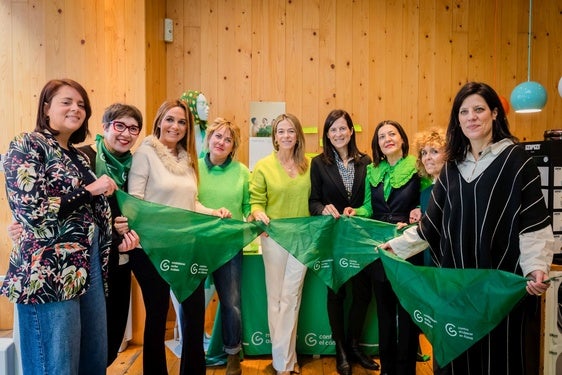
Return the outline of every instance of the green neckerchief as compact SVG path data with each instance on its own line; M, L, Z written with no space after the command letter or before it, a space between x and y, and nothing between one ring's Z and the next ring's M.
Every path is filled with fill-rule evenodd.
M129 151L120 156L118 156L112 153L106 148L103 135L98 134L96 137L96 146L97 150L96 157L96 176L107 175L113 179L120 189L123 189L132 163L132 155Z
M404 158L400 159L394 166L390 166L387 160L382 160L380 164L376 167L372 167L370 175L370 181L371 185L376 187L383 181L383 192L385 201L387 201L392 189L393 188L397 189L409 182L413 175L417 173L416 164L416 158L410 155L409 155Z
M432 178L424 176L423 178L422 176L420 181L421 183L420 191L422 191L429 187L433 185L434 181Z

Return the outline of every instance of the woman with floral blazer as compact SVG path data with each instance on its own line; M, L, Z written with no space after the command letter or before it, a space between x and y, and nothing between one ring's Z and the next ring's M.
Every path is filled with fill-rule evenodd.
M17 305L20 333L20 342L24 374L105 374L107 347L104 288L108 257L111 241L111 215L106 196L113 194L117 186L107 174L96 179L86 157L72 145L86 139L91 108L87 93L81 85L71 79L49 81L41 92L35 131L17 136L11 143L4 162L7 198L14 218L24 228L11 253L9 267L0 292Z

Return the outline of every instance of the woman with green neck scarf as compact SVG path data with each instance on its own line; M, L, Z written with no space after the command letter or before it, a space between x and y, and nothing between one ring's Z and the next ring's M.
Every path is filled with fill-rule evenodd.
M97 176L107 175L111 177L120 189L126 190L128 173L132 162L132 154L130 150L136 142L142 129L143 121L141 112L134 106L120 103L116 103L109 106L105 111L102 118L103 135L97 134L95 144L95 151L93 145L84 146L79 149L89 156L91 166ZM132 244L127 249L138 247L139 243L139 236L133 231L128 231L127 219L121 215L115 196L110 196L108 200L110 204L114 225L112 244L109 260L108 287L109 291L106 302L108 329L108 366L115 360L124 337L128 317L131 285L131 271L127 254L119 251L118 247L124 239Z
M373 163L367 167L365 198L363 205L356 209L349 207L344 209L344 215L356 215L390 223L408 222L410 211L419 205L420 197L420 178L417 173L416 158L408 154L409 148L408 138L403 128L398 122L387 120L377 124L372 142ZM381 366L381 373L408 375L415 375L418 343L418 330L407 313L400 305L385 274L381 261L377 260L363 270L369 274L370 283L365 283L364 288L368 291L373 290L376 298L379 333L379 351ZM364 297L359 299L353 298L353 305L371 302ZM360 296L367 295L361 291ZM420 265L424 261L421 257Z

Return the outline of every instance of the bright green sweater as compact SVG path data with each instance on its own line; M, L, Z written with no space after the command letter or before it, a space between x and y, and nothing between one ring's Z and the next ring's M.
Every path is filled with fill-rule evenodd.
M247 167L238 161L231 161L219 166L215 165L210 167L204 157L199 160L199 179L198 199L204 206L216 209L223 207L227 208L232 214L232 218L242 220L249 215L250 211L249 180L250 173Z
M309 216L308 201L311 189L310 172L310 168L303 174L298 174L295 178L291 178L286 172L277 159L276 152L273 153L263 158L256 163L250 179L250 194L251 212L262 211L266 213L270 219L297 217L302 217Z

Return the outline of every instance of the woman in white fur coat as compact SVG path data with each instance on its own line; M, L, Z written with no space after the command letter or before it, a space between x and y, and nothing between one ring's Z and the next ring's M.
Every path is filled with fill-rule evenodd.
M134 155L129 175L128 190L131 195L147 201L221 217L230 217L230 212L224 208L215 210L205 207L197 201L198 162L195 145L193 116L184 101L179 100L165 101L159 108L153 124L153 135L146 137ZM141 288L146 311L143 357L144 374L167 374L165 350L165 327L169 303L170 287L161 277L142 249L136 249L130 252L131 266ZM202 282L197 289L182 304L184 338L180 370L180 374L205 375L205 356L203 348L204 316L205 310L204 286Z

